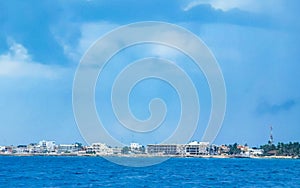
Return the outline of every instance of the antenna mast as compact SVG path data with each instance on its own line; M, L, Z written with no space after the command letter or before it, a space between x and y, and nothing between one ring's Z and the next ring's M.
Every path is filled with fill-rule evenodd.
M270 137L269 144L272 145L273 143L273 136L272 131L273 129L271 125L270 128Z

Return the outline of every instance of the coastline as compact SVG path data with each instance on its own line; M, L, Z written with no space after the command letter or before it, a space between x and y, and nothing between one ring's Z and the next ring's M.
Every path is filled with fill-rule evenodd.
M229 155L154 155L140 154L136 154L124 155L126 154L120 155L110 155L90 154L86 154L66 153L61 154L53 153L46 153L44 154L40 153L36 154L32 153L14 154L5 154L1 153L0 156L7 156L26 157L39 156L44 157L42 156L62 157L110 157L131 158L203 158L210 159L208 158L219 159L232 159L237 158L258 159L300 159L300 157L296 156L297 157L291 156L249 156Z

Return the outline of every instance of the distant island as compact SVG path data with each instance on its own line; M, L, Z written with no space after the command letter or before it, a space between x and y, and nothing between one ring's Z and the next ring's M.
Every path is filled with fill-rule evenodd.
M47 141L43 140L37 143L31 143L26 145L10 146L0 146L0 155L11 156L107 156L130 157L192 157L215 158L289 158L300 159L300 146L299 142L279 143L276 145L269 141L269 143L258 147L250 147L246 144L242 145L237 143L226 145L227 144L221 145L210 144L207 142L200 142L194 141L187 144L149 144L146 146L141 145L138 143L132 143L128 146L120 147L113 147L109 146L104 143L94 143L89 146L85 146L82 144L77 142L73 144L55 144L55 141Z

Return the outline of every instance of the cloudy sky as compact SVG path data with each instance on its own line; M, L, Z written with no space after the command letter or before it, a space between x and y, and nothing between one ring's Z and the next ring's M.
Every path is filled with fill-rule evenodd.
M300 92L299 65L300 57L300 26L298 9L299 1L270 0L262 1L247 0L241 1L237 0L219 1L215 0L189 1L180 0L164 1L155 0L149 1L116 1L112 0L86 1L0 1L0 145L24 144L44 139L64 143L84 142L75 123L72 106L72 90L74 74L83 54L95 40L117 27L135 22L146 21L161 21L176 24L189 30L202 39L214 55L222 69L227 91L227 108L223 126L215 141L216 144L237 142L258 145L266 143L269 138L269 129L272 124L275 142L300 141L300 135ZM137 85L132 95L132 113L142 119L148 118L147 99L155 97L166 98L170 115L166 116L165 126L175 124L180 113L174 106L179 103L174 90L165 84L152 80L146 80L144 84ZM112 118L111 108L101 93L108 92L105 96L111 96L107 90L116 75L114 67L108 68L98 84L96 98L99 115L103 122L114 124ZM202 106L198 128L192 139L200 140L209 118L210 106L209 90L199 70L193 78L197 88ZM146 48L149 54L177 60L172 50L161 46L149 46L145 45L125 52L114 60L127 62L142 57ZM130 134L121 135L121 129L110 126L108 129L125 142L137 141L146 144L152 139ZM195 67L183 65L187 72L191 72ZM159 136L164 136L169 131L167 127ZM150 135L156 144L160 139Z

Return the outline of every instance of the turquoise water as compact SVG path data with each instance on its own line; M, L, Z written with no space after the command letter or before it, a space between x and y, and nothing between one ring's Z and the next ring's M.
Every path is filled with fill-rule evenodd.
M107 161L100 157L16 157L0 156L0 187L101 187L105 186L118 187L300 187L300 160L278 159L212 159L190 158L173 158L163 163L154 166L138 168L120 166Z

